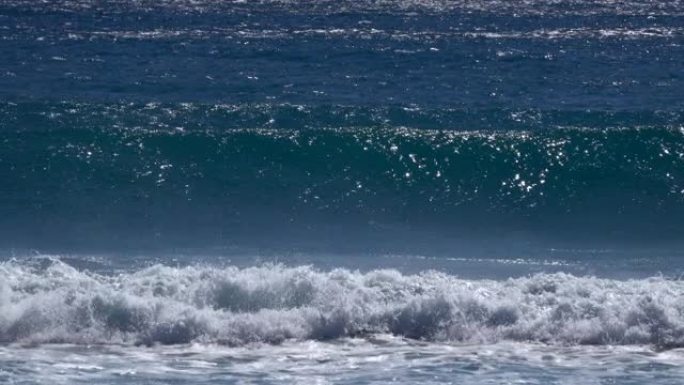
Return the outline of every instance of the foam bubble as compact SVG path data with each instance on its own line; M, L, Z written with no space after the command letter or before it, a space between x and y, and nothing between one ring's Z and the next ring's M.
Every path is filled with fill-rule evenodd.
M78 270L58 260L47 260L39 264L13 261L0 264L0 341L34 343L64 342L81 344L102 343L144 344L215 343L234 346L252 343L280 343L287 340L325 340L390 333L394 335L418 340L487 343L506 341L541 342L549 344L630 345L650 344L662 348L684 347L684 282L657 278L623 281L558 274L544 274L501 281L460 279L440 272L430 271L415 275L405 275L393 270L376 270L363 273L341 269L324 272L308 266L291 267L268 265L247 268L194 266L179 268L158 265L138 271L109 276Z

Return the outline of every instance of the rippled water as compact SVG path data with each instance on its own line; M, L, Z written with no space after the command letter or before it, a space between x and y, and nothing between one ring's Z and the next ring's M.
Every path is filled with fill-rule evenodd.
M47 2L0 0L0 383L269 383L678 384L684 377L683 239L684 211L684 4L680 1L344 1L60 0Z
M414 383L533 384L604 384L608 383L637 384L654 381L666 384L678 383L682 376L683 351L653 352L649 350L622 347L556 348L526 344L508 344L459 346L417 343L386 336L379 336L372 340L351 339L332 342L313 342L287 343L277 346L254 346L246 348L228 348L206 345L185 345L177 347L137 348L122 348L114 346L85 348L66 345L54 345L40 349L13 346L0 349L0 361L3 365L0 379L21 379L26 382L79 383L122 383L141 382L153 384L184 383L329 383L352 384L376 382ZM24 360L32 362L30 370L23 364Z

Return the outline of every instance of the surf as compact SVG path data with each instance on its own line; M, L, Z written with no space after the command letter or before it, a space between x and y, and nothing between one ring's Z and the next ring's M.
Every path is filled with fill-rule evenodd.
M575 276L563 273L543 274L505 280L470 280L435 271L406 275L390 268L363 272L344 269L320 270L310 266L288 266L273 264L245 268L200 266L174 267L157 265L135 271L105 275L78 270L58 260L36 264L13 261L0 263L0 340L4 343L49 343L142 345L199 343L238 346L256 343L279 344L288 341L321 341L388 334L413 340L473 344L488 344L506 341L547 344L553 346L584 345L647 345L661 350L684 346L684 309L678 299L684 294L684 282L657 277L642 279L618 280Z

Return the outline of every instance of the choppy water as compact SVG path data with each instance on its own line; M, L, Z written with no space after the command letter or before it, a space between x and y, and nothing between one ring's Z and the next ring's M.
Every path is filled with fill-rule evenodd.
M683 382L684 312L683 290L684 161L684 5L679 1L340 1L0 1L0 383L403 383L674 384Z

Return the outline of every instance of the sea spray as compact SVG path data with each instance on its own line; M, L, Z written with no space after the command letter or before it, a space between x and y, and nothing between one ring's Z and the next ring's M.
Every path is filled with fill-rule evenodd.
M624 281L558 274L543 274L501 281L469 280L434 271L407 276L394 270L352 271L341 269L322 271L309 266L291 267L270 264L241 269L234 267L215 268L198 266L178 268L158 265L136 271L114 275L103 275L77 270L57 260L38 267L16 261L3 263L0 275L4 284L0 316L0 339L4 342L67 342L79 344L174 344L196 342L225 344L233 346L254 343L278 343L288 340L325 340L349 337L367 337L388 333L416 340L468 343L492 343L500 341L539 342L552 345L652 345L659 348L684 347L684 285L682 281L654 278Z

